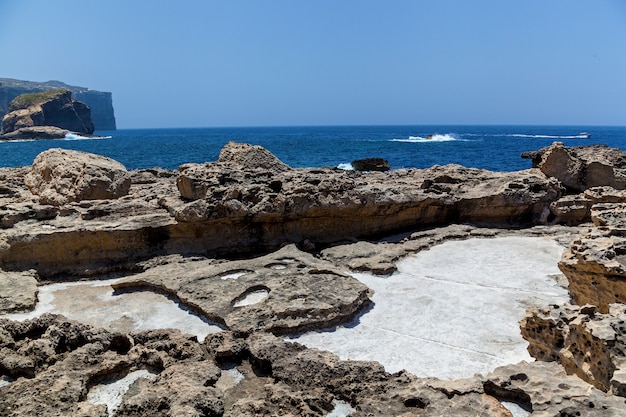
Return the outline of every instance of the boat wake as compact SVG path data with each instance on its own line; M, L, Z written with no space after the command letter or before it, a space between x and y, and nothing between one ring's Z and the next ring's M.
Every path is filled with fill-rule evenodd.
M509 134L504 136L512 137L529 138L552 139L585 139L590 137L591 135L585 132L582 132L576 135L542 135L520 134Z
M418 136L410 136L405 139L391 139L391 141L396 142L423 143L430 142L443 142L458 141L462 140L457 137L456 135L452 134L434 134L432 135L428 135L424 137Z

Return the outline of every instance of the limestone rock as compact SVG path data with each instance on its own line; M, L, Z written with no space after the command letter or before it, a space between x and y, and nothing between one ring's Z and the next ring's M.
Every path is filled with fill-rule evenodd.
M273 172L283 172L291 168L285 164L264 148L260 146L233 142L229 142L224 146L219 155L217 163L229 164L240 167L244 169L261 169Z
M17 97L9 104L8 112L2 119L2 133L6 134L22 128L37 126L53 126L75 132L89 134L93 133L94 127L90 109L84 103L71 99L71 91L63 89L42 92L25 94Z
M38 155L33 164L29 173L25 176L24 181L33 194L39 195L42 203L58 206L75 201L118 198L127 194L130 188L130 176L122 164L109 158L93 154L83 152L59 149L54 148L45 151Z
M192 268L185 263L166 264L152 268L143 273L129 277L115 284L114 288L121 290L125 288L157 288L172 294L184 304L229 329L246 332L261 329L280 334L297 332L310 328L329 327L335 324L348 321L369 304L370 289L329 263L317 259L307 253L299 251L293 244L271 254L250 260L225 262L216 264L210 261L195 261Z
M531 413L530 416L547 417L579 416L594 417L616 417L624 415L625 405L623 398L608 395L576 377L566 375L562 368L554 362L550 363L543 362L523 363L502 367L487 375L484 385L484 392L499 399L516 403Z
M611 303L626 303L626 253L626 238L599 229L595 229L574 240L563 254L559 267L569 282L569 290L574 302L580 305L591 304L599 307L600 312L607 313Z
M209 255L240 254L271 251L285 244L309 242L309 250L337 242L455 223L494 227L521 227L547 223L550 219L550 204L562 196L561 184L536 170L501 173L465 168L457 165L437 166L423 170L398 170L387 173L346 171L334 169L290 169L274 158L254 157L251 168L240 153L267 154L255 148L230 144L221 162L183 165L178 173L135 172L127 196L114 200L87 200L87 198L115 198L112 193L93 195L79 194L78 186L87 186L82 165L74 167L68 178L55 174L46 186L42 174L28 174L27 181L33 193L39 195L39 206L35 205L30 190L11 187L11 194L4 202L10 206L1 222L6 229L0 239L0 267L6 270L30 269L36 256L37 271L43 276L95 272L122 267L151 257L176 253ZM126 174L122 170L118 178L103 178L113 189L119 182L122 195L126 189ZM69 160L58 158L59 169L70 165ZM40 204L57 204L46 211ZM17 169L12 171L17 179L21 172ZM102 188L98 185L85 190ZM256 160L266 161L259 165Z
M34 309L37 299L37 286L38 282L33 272L5 272L0 270L0 314L27 311Z
M69 132L68 130L53 126L34 126L30 127L24 127L16 129L13 131L0 135L0 140L36 139L61 139L66 137Z
M587 188L601 186L608 186L619 189L626 189L626 159L622 151L598 145L586 147L567 148L560 142L555 142L550 147L542 149L536 152L529 152L522 155L522 157L533 159L533 167L539 168L544 174L558 179L569 189L576 191L583 191Z
M521 323L522 334L529 342L529 352L539 360L559 362L569 374L574 374L603 391L607 391L622 397L626 396L626 339L626 304L612 304L607 314L599 313L594 305L574 306L569 305L561 306L554 305L546 308L530 310Z

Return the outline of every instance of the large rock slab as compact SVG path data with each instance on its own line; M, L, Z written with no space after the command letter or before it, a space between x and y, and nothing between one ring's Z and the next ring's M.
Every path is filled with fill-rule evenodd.
M335 324L348 321L369 304L370 289L331 264L299 250L293 244L272 254L248 260L215 263L209 260L158 265L140 274L131 276L113 285L115 289L140 288L156 289L173 295L185 305L229 329L246 332L260 329L280 334L297 332L310 328L330 327Z
M519 404L524 409L533 417L563 417L567 416L604 417L616 417L623 416L626 408L623 398L609 395L597 389L575 376L568 376L561 367L555 363L540 362L528 363L523 362L499 368L488 375L483 383L484 392L499 399Z
M118 198L127 194L131 185L130 175L122 164L109 158L84 152L54 148L39 154L33 163L30 172L25 176L24 181L33 194L39 195L41 203L58 206L75 201Z
M5 272L0 269L0 314L33 310L37 301L37 288L38 282L34 273L30 272Z

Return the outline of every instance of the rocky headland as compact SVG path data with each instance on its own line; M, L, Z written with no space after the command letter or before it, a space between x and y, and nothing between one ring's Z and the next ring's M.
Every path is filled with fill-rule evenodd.
M263 148L230 142L215 162L183 165L176 172L157 169L128 171L116 161L95 155L52 148L38 156L31 167L0 168L0 311L7 314L34 309L41 284L115 277L114 291L153 291L164 294L223 329L202 339L173 330L121 331L107 330L49 314L23 321L0 318L0 415L144 416L328 416L512 416L506 403L513 403L529 416L626 416L626 326L625 153L604 147L568 148L559 143L525 156L533 159L532 170L499 173L451 165L383 172L290 168ZM501 236L549 236L567 246L558 265L568 283L572 303L530 307L519 327L536 362L513 363L460 381L419 378L406 372L389 373L377 362L343 360L330 352L309 348L282 338L312 329L330 329L350 322L372 308L372 290L352 276L357 271L386 276L395 271L398 260L444 241ZM98 401L101 392L122 381L129 381L114 406Z
M72 99L72 92L66 89L58 89L35 93L24 94L17 97L9 104L9 111L2 119L2 128L0 132L0 140L33 139L54 139L64 137L69 133L91 135L94 130L94 125L89 107L79 101Z
M9 104L15 98L23 94L54 90L63 88L71 91L73 98L86 104L91 109L95 130L116 130L116 123L112 99L112 93L99 91L77 86L69 85L59 81L38 82L19 80L7 78L0 78L0 120L8 112Z

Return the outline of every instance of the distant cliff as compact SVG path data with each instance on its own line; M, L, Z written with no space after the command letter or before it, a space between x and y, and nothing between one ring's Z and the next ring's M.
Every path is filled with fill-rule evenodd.
M112 93L92 90L83 87L71 86L59 81L38 82L24 81L6 78L0 78L0 121L7 112L9 103L16 97L22 94L64 88L71 90L73 98L86 104L90 107L93 120L96 130L116 130L116 125L112 100Z

